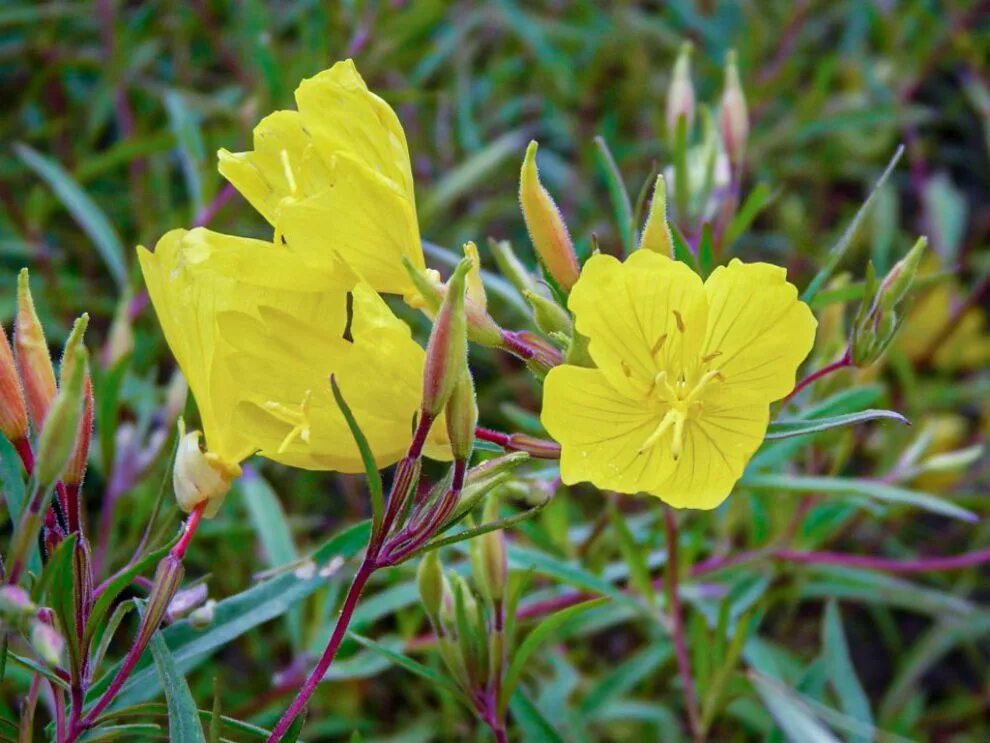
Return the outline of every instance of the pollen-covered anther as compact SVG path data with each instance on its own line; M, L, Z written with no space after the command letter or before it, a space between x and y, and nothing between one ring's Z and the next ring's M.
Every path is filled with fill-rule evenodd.
M264 409L280 420L288 424L292 427L281 442L277 450L278 455L284 453L297 438L306 443L310 442L310 425L309 416L311 404L311 390L307 389L300 404L296 406L288 406L276 401L267 401L264 405Z
M655 357L657 353L661 350L668 336L666 332L658 337L651 348L651 355Z
M673 315L674 315L678 331L684 334L686 327L683 318L681 314L678 310L673 310Z

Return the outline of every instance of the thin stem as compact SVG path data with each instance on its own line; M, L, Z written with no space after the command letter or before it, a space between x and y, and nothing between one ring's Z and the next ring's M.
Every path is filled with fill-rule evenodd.
M689 725L692 737L697 741L703 740L703 734L701 730L697 694L694 683L690 661L684 634L683 618L678 586L678 531L676 517L672 510L664 506L664 521L668 553L666 569L667 578L665 585L671 622L671 633L674 644L677 663L683 684Z
M55 719L56 733L56 743L63 743L66 734L65 723L65 703L62 688L57 685L54 681L50 681L49 683L53 701L53 710Z
M208 502L209 501L203 501L194 508L186 522L183 534L179 540L173 547L169 553L180 560L183 559L190 543L197 530Z
M34 723L34 715L41 687L42 676L36 673L32 678L28 694L23 706L20 731L19 736L21 743L31 743L34 739L33 731Z
M794 388L782 401L782 405L786 405L789 401L801 391L818 380L838 370L848 367L852 365L851 351L848 347L842 357L831 363L813 372L800 381Z
M376 568L374 555L366 555L353 580L347 594L332 635L319 661L302 686L291 704L276 725L268 739L268 743L275 743L281 739L306 705L333 661L346 632L364 587Z
M475 431L476 438L496 445L507 451L518 451L525 452L536 458L556 460L560 458L561 448L555 441L535 437L519 433L508 434L492 429L476 426Z
M776 551L772 554L775 559L805 564L834 565L857 568L862 568L897 573L913 573L958 570L990 563L990 548L958 555L926 557L902 560L890 558L823 551L819 552L807 552L785 549Z

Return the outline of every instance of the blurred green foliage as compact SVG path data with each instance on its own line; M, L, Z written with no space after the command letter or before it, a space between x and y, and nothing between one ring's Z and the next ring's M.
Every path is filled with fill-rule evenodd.
M990 96L988 2L926 0L615 3L483 1L353 2L284 1L8 2L0 6L0 319L10 328L17 268L31 266L37 303L53 346L61 344L76 314L90 312L93 356L127 350L126 331L111 333L115 316L134 318L133 352L96 374L98 396L120 389L97 422L101 445L84 487L90 524L104 530L110 564L122 565L135 547L166 469L164 455L142 482L120 495L108 521L106 495L118 423L151 432L173 363L142 295L132 247L208 216L214 230L268 236L267 228L238 195L228 200L214 163L217 148L247 149L253 124L270 110L289 106L298 80L352 56L370 86L396 108L410 142L423 238L447 248L493 236L530 250L517 200L518 169L528 140L539 139L541 175L562 209L581 252L620 244L594 136L605 138L632 197L672 157L664 130L664 100L674 56L685 37L695 42L694 79L700 100L717 101L727 51L736 48L752 119L744 194L763 183L772 200L730 253L785 264L799 287L811 279L901 142L907 151L840 265L853 283L829 285L816 305L823 317L817 361L828 362L843 300L871 258L881 275L924 233L937 257L928 270L952 272L946 303L984 305L990 265ZM916 577L824 566L801 568L779 559L686 583L689 639L702 695L718 711L709 740L799 740L830 725L842 739L986 741L990 619L985 568ZM916 472L929 457L966 448L987 431L987 361L931 363L924 350L898 352L873 376L891 381L888 403L916 422L912 429L873 428L828 436L804 454L783 440L762 449L764 467L791 460L820 481L783 483L754 472L722 512L688 517L682 535L683 560L786 543L897 557L970 552L990 547L990 529L872 500L877 493L829 494L828 476L893 474L890 481L946 495L985 518L990 473L984 460L966 472ZM222 600L205 631L180 622L164 633L200 709L210 709L218 677L225 715L270 727L329 632L342 583L282 568L369 512L362 481L264 466L263 475L242 480L220 517L204 526L188 559L187 575L208 577L209 595ZM680 740L680 690L668 635L610 583L633 571L623 560L631 539L652 571L664 560L655 504L624 500L629 533L609 529L599 496L561 498L513 535L509 562L540 577L529 604L575 589L611 595L614 602L570 620L533 661L524 696L510 707L519 740L548 741L547 724L565 741ZM486 734L448 695L353 643L312 705L305 740L337 740L358 729L367 741L484 740ZM515 431L537 427L539 390L515 363L484 351L473 355L483 423ZM426 628L411 570L397 570L378 581L352 628L397 650ZM13 721L29 678L23 667L10 662L0 698L0 716ZM952 316L936 303L902 327L902 336L937 334ZM150 659L128 687L131 701L160 697ZM874 378L843 372L821 392L871 391ZM493 314L509 328L526 322L516 305L493 298ZM978 343L986 330L959 315L961 343ZM736 648L723 630L756 631L759 636ZM355 552L359 541L324 549L325 557ZM232 723L223 729L234 740L256 739ZM441 668L433 653L409 650L430 668ZM276 579L250 588L260 572L279 569ZM112 658L128 647L123 636L110 645Z

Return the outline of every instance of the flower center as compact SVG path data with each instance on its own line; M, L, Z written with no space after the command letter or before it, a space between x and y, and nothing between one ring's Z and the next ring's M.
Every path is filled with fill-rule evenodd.
M290 430L283 439L277 450L278 455L284 453L297 437L307 444L310 439L310 424L309 417L311 398L311 390L307 390L304 394L302 401L297 405L287 405L274 401L266 401L263 408L281 421L291 426Z
M658 401L663 415L657 427L638 448L641 455L658 443L668 430L672 431L671 451L674 461L678 459L683 448L685 425L689 419L700 414L704 406L702 398L705 391L713 383L724 379L718 370L708 370L694 381L689 381L683 373L672 383L667 371L660 371L655 375L652 385L650 395ZM706 357L706 361L714 357Z

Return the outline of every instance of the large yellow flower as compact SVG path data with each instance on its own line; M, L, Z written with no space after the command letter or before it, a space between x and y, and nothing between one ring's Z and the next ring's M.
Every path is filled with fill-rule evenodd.
M285 240L288 251L304 255L309 263L329 267L341 259L378 291L418 296L401 262L406 256L418 270L425 267L418 227L409 154L403 129L394 111L381 98L370 92L350 59L301 82L295 93L298 110L277 111L263 119L254 130L254 150L241 153L219 152L219 170L275 228L275 243Z
M197 229L171 231L160 240L153 253L139 247L139 258L151 298L167 340L193 392L200 411L208 451L218 464L236 472L236 464L253 452L294 467L345 472L363 472L359 451L330 392L329 377L333 374L367 438L379 468L397 461L405 452L422 395L424 351L412 338L408 326L396 317L372 288L347 270L323 270L291 256L284 246ZM443 425L435 425L437 439L427 451L442 458Z
M685 265L651 251L639 250L623 263L607 255L594 256L586 263L568 301L578 331L590 339L589 351L597 369L564 365L551 370L545 381L542 420L549 433L561 444L561 477L567 485L587 480L599 487L626 493L648 492L676 507L711 509L723 502L765 436L771 402L785 396L794 386L796 370L813 345L816 321L781 268L764 263L744 264L737 260L715 270L705 283Z

